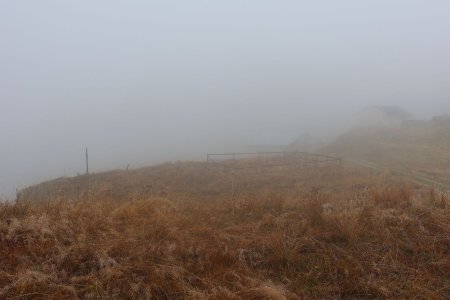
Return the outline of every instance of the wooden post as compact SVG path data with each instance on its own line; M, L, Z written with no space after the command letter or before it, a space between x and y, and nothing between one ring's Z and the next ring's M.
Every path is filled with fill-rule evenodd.
M86 146L86 174L89 174L89 158L88 153L88 149Z

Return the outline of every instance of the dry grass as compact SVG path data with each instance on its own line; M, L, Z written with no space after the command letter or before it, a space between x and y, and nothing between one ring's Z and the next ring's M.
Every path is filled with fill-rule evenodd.
M419 197L413 191L414 187L406 185L386 186L383 179L366 176L370 182L379 182L356 200L350 185L362 176L357 170L327 171L297 177L303 184L293 183L290 189L268 182L272 177L262 178L259 186L242 187L234 196L230 195L226 181L220 181L222 174L216 174L209 179L196 177L193 167L187 163L185 169L176 164L154 171L185 188L172 191L156 180L162 187L152 193L122 200L109 196L86 197L29 203L25 199L15 204L3 204L0 208L0 299L301 299L380 298L403 299L448 299L450 294L450 211L447 196L436 192L426 193ZM316 188L317 181L327 182L323 178L330 180L330 186ZM344 192L335 192L335 185Z
M403 172L411 173L424 176L441 182L447 184L450 179L450 174L449 170L450 164L450 128L449 124L441 124L433 122L426 122L417 125L405 124L391 127L375 128L354 128L340 137L335 141L322 150L328 153L353 159L361 159L376 163L383 166Z

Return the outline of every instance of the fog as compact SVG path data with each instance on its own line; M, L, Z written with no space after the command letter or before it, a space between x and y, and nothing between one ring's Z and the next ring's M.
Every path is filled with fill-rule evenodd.
M446 1L267 1L259 0L233 1L11 1L0 2L0 129L1 137L0 160L0 196L11 196L16 189L54 177L75 175L84 172L84 148L89 146L92 171L141 166L167 161L190 159L204 159L207 152L240 150L255 144L287 144L306 132L326 140L347 129L357 111L374 104L400 106L418 118L428 118L436 114L450 113L450 3Z

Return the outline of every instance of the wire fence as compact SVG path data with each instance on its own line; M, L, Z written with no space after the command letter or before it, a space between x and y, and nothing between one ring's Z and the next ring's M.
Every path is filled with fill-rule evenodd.
M341 158L316 153L302 152L298 151L294 152L245 152L223 153L211 153L207 154L207 162L212 167L218 167L224 170L228 174L230 182L232 196L238 191L250 186L252 183L256 185L261 184L269 180L271 184L285 184L290 183L292 186L292 180L296 181L301 180L304 171L309 172L325 167L341 168L342 164Z
M326 155L317 153L302 152L298 151L292 152L284 151L286 152L245 152L223 153L211 153L207 154L207 162L211 164L219 164L226 167L230 167L236 170L241 169L262 168L266 168L282 166L315 167L315 168L327 166L342 166L342 162L341 158Z

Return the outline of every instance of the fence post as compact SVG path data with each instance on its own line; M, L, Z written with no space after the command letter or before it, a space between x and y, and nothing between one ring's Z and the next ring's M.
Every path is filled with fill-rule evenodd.
M89 160L88 153L88 149L86 146L86 174L89 174Z

